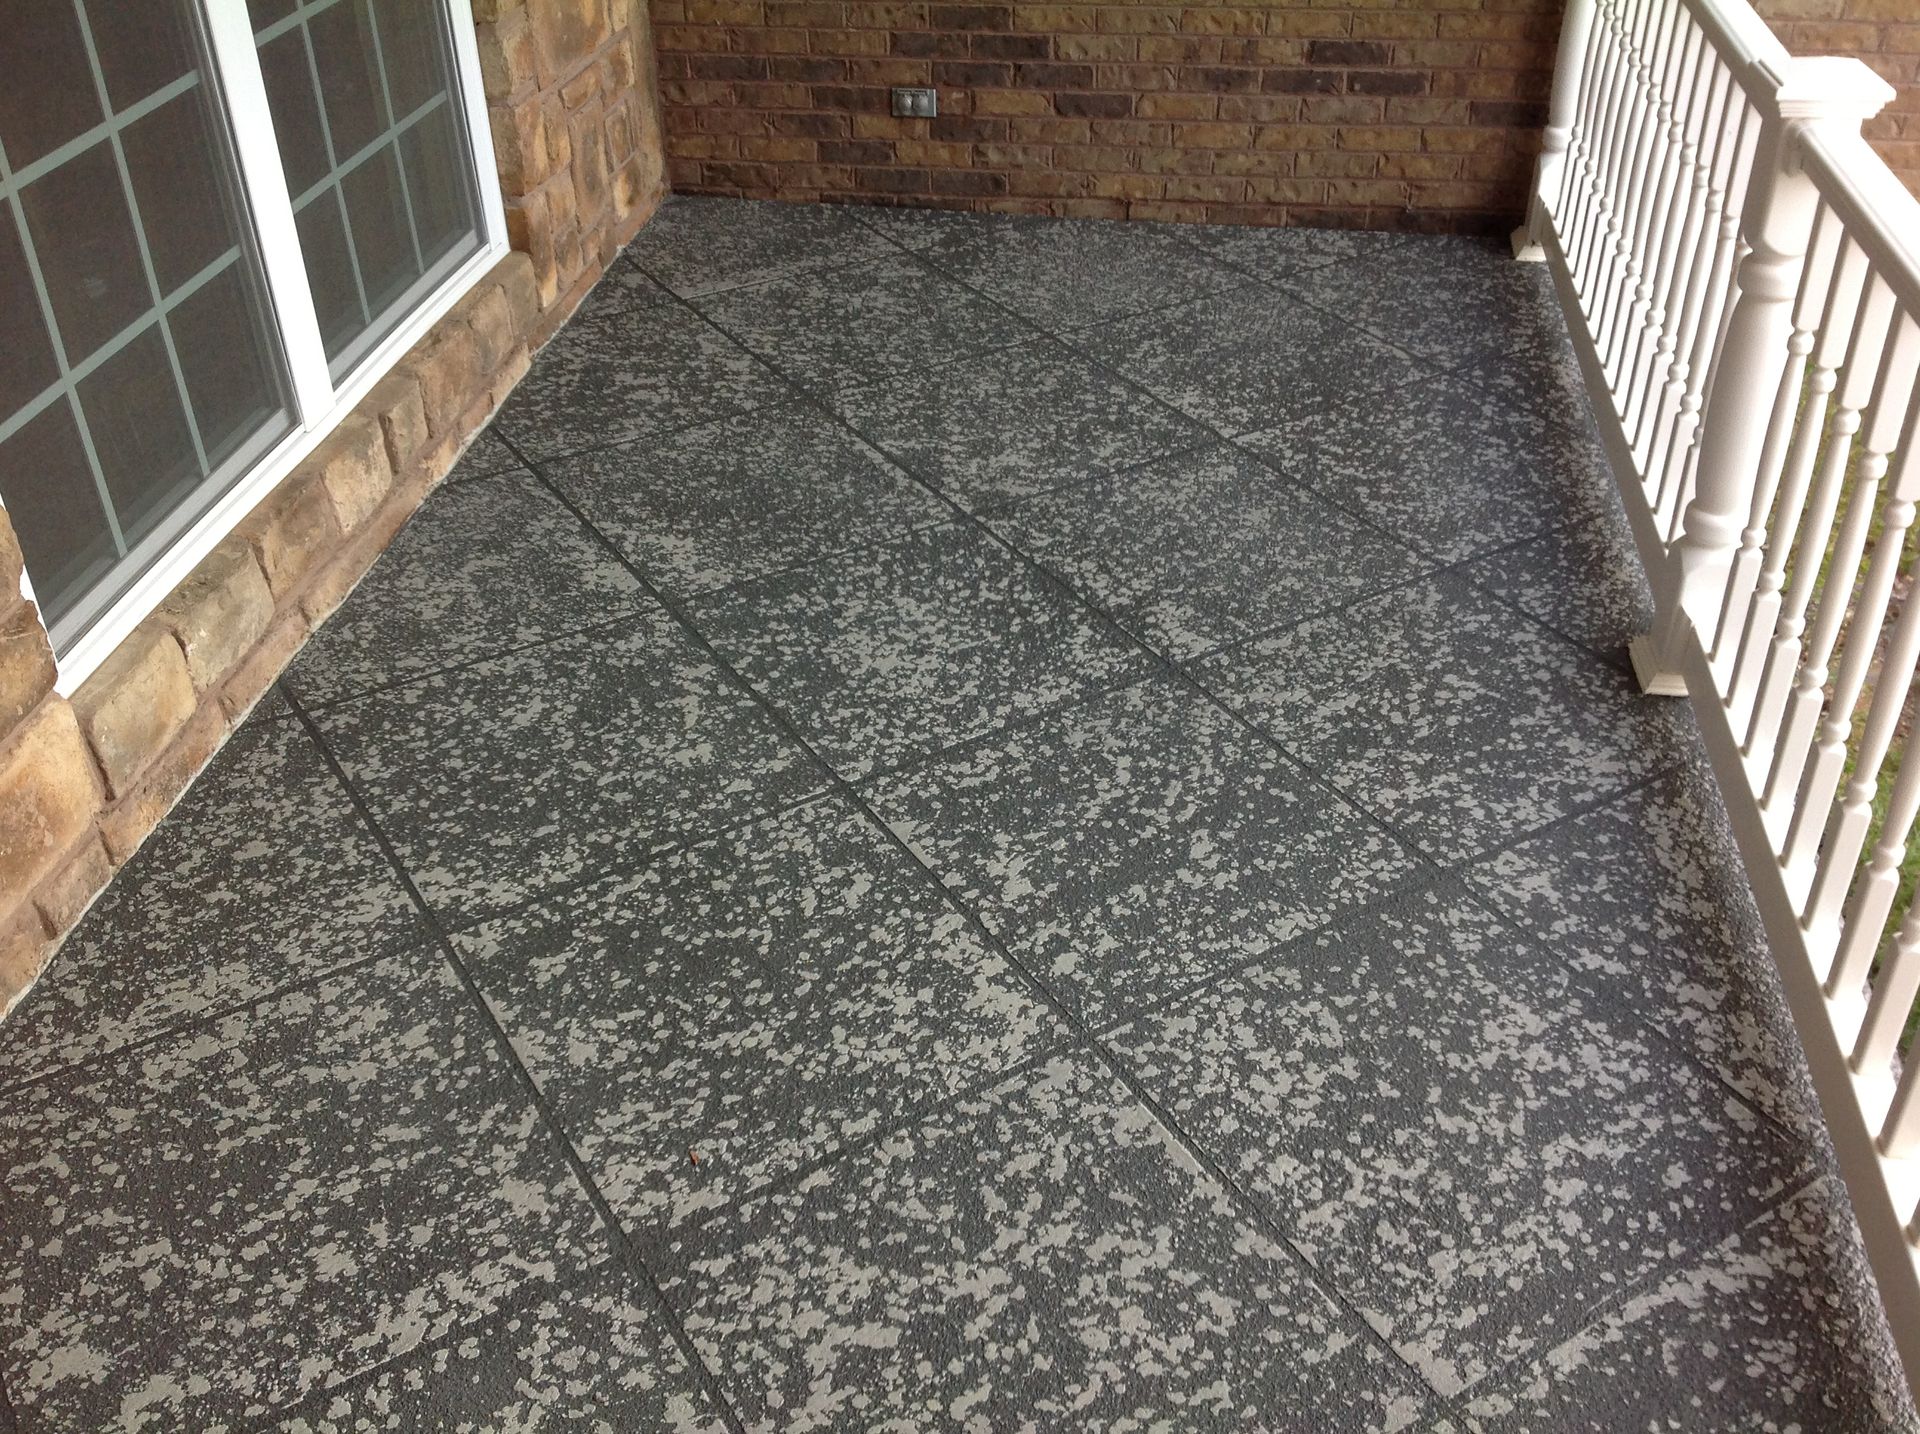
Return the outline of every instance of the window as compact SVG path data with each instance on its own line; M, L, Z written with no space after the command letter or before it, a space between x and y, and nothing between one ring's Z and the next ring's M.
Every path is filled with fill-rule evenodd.
M28 581L56 642L64 689L78 681L505 247L497 197L480 178L493 167L479 115L470 19L438 0L0 0L10 57L0 96L0 496L26 556Z

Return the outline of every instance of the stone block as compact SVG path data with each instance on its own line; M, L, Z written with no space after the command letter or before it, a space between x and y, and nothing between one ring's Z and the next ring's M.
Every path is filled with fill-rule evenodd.
M55 664L47 636L34 604L15 599L0 617L0 742L51 689L55 679ZM0 604L7 601L0 595Z
M527 254L514 250L493 271L507 300L515 334L523 338L532 331L540 311L540 298L532 261Z
M416 351L412 369L421 387L430 434L437 439L449 432L477 395L485 391L486 377L481 370L479 343L472 329L457 319L440 323Z
M305 465L286 478L236 530L253 549L277 603L287 598L312 568L338 545L342 536L331 500L317 472Z
M42 702L0 748L0 892L12 897L27 894L84 833L100 800L97 770L71 704L56 697Z
M11 1011L45 967L55 944L47 937L35 912L24 905L0 930L0 1018Z
M113 875L114 866L99 834L91 833L41 882L34 895L35 904L47 934L57 940L74 927Z
M355 532L373 511L377 509L392 486L393 471L381 426L375 417L363 411L348 414L321 443L308 462L318 470L342 533Z
M171 630L183 652L195 690L203 692L220 682L257 642L273 618L273 594L249 544L235 536L222 541L156 609L155 619Z
M541 61L543 82L553 82L572 74L611 36L606 0L542 0L528 10Z
M217 703L202 705L172 743L147 770L133 789L100 816L100 831L114 864L123 865L215 754L228 733L224 712Z
M424 399L417 376L403 365L388 375L369 394L362 404L362 411L372 416L380 426L390 467L395 475L404 475L428 445L430 434Z
M180 644L164 625L150 620L134 630L72 695L72 706L105 777L109 793L116 797L128 791L192 716L198 699Z

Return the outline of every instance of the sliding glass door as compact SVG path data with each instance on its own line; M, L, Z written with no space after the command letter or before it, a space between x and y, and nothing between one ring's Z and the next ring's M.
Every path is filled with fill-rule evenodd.
M124 628L128 595L190 537L207 547L206 522L238 486L274 477L326 430L419 319L500 243L497 202L481 179L485 135L476 136L470 19L434 0L0 0L8 46L0 78L0 496L24 552L31 590L64 656L116 610Z

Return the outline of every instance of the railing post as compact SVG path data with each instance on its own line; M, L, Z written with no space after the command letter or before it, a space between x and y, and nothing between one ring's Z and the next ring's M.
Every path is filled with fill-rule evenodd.
M1567 0L1556 60L1549 105L1549 118L1537 163L1526 224L1514 231L1511 240L1516 259L1527 262L1545 262L1543 242L1550 220L1543 196L1558 190L1576 122L1595 13L1595 0Z
M1697 627L1707 642L1716 631L1736 551L1747 521L1775 399L1788 356L1792 309L1818 203L1817 189L1798 163L1796 137L1806 126L1835 125L1854 130L1884 103L1885 83L1857 60L1824 57L1789 61L1784 78L1756 65L1763 83L1751 87L1761 126L1743 213L1742 236L1749 250L1737 269L1734 298L1711 388L1703 397L1693 495L1684 512L1684 525L1660 569L1648 573L1655 597L1654 629L1629 644L1633 667L1643 691L1662 695L1685 694L1684 656L1690 631Z

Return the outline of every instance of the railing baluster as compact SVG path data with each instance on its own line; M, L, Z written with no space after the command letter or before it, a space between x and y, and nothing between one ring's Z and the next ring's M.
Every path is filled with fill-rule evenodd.
M1788 696L1760 804L1772 832L1788 831L1800 778L1829 675L1829 659L1852 600L1884 465L1863 464L1855 473L1850 494L1847 482L1855 438L1880 365L1894 302L1890 291L1874 277L1869 278L1839 388L1839 402L1829 427L1818 491L1830 497L1835 513L1844 498L1847 509L1823 564L1821 549L1809 548L1802 559L1811 584L1818 582L1820 603L1810 631L1803 640L1797 675ZM1805 890L1794 880L1795 868L1788 866L1788 890L1802 896ZM1790 849L1782 846L1783 862Z
M1588 89L1585 109L1579 127L1578 200L1570 209L1564 240L1566 259L1577 286L1577 275L1585 244L1585 236L1596 215L1600 194L1599 166L1605 140L1602 123L1610 90L1610 79L1617 56L1617 26L1621 0L1596 0L1592 25L1596 48L1587 65Z
M1844 469L1821 463L1817 482L1812 478L1826 429L1827 407L1864 297L1865 261L1862 251L1849 239L1844 241L1816 343L1807 406L1787 463L1791 482L1796 489L1811 486L1798 532L1782 531L1780 541L1792 544L1793 574L1769 643L1743 747L1756 790L1762 787L1773 767L1772 756L1792 678L1798 666L1807 611L1833 521Z
M1830 208L1821 204L1795 307L1786 363L1761 458L1753 504L1736 554L1711 655L1717 664L1732 658L1732 670L1724 674L1727 706L1734 730L1741 730L1750 711L1764 653L1764 635L1772 630L1789 550L1805 494L1804 483L1780 493L1780 512L1772 509L1797 421L1806 375L1806 356L1810 353L1839 244L1841 226ZM1770 552L1763 552L1770 516L1777 541ZM1749 640L1756 629L1764 634L1758 641Z
M1635 456L1658 521L1662 514L1660 500L1666 471L1659 458L1686 389L1686 360L1683 347L1690 335L1704 291L1699 276L1703 239L1718 221L1713 181L1720 145L1734 111L1733 98L1737 91L1724 64L1716 58L1709 97L1695 151L1692 192L1666 306L1667 323L1662 332L1649 382L1657 384L1664 373L1657 400L1644 410L1634 433Z
M1610 384L1616 380L1619 354L1610 344L1615 315L1622 306L1622 288L1630 289L1632 278L1630 266L1633 249L1646 225L1643 204L1651 146L1657 139L1660 127L1656 121L1662 86L1656 80L1656 65L1663 72L1671 35L1672 19L1679 11L1677 0L1651 0L1647 7L1633 73L1635 83L1630 98L1630 136L1622 172L1623 201L1616 209L1611 244L1602 257L1602 277L1593 328Z
M1845 762L1852 719L1878 644L1914 510L1914 494L1896 486L1881 516L1881 531L1865 581L1854 593L1854 576L1874 513L1874 500L1905 414L1920 348L1920 333L1910 316L1902 314L1890 342L1883 343L1863 431L1845 535L1830 563L1822 597L1815 652L1830 652L1844 618L1847 624L1847 645L1800 787L1782 853L1790 892L1797 888L1790 874L1808 870L1815 859ZM1812 709L1818 711L1826 670L1809 658L1794 698L1801 701L1810 684ZM1789 747L1776 753L1776 767L1786 772ZM1886 294L1886 308L1892 309L1891 291L1876 283L1876 294ZM1853 552L1843 573L1842 553ZM1853 396L1843 387L1842 405Z
M1527 222L1514 239L1516 256L1537 262L1545 260L1544 242L1557 223L1564 227L1584 136L1581 126L1594 77L1587 57L1594 42L1595 0L1569 0L1562 23L1547 125L1543 135ZM1555 196L1550 212L1546 197Z
M1860 1074L1886 1074L1920 988L1920 913L1910 913L1896 934L1888 960L1876 977L1858 1037L1848 1055L1852 1068Z
M1669 337L1686 237L1698 211L1691 201L1695 196L1698 151L1722 68L1699 28L1688 15L1697 62L1689 70L1686 107L1680 118L1667 202L1670 212L1663 228L1660 259L1649 309L1626 383L1627 402L1618 408L1637 457L1642 456L1641 434L1656 387L1643 372L1643 364L1652 363L1651 373L1659 374L1663 360L1673 352Z
M1907 1062L1881 1129L1879 1146L1882 1153L1890 1159L1905 1159L1920 1155L1920 1059ZM1912 947L1920 941L1920 924L1903 922L1896 950L1896 960L1903 954L1910 960ZM1909 1228L1912 1239L1920 1223L1919 1216Z
M1621 123L1631 86L1634 31L1648 0L1628 0L1617 15L1615 48L1607 74L1607 93L1599 131L1604 137L1597 177L1599 202L1581 239L1578 289L1583 297L1583 306L1590 316L1597 302L1598 263L1607 235L1619 222L1614 212L1618 171L1622 152L1629 139L1628 127Z
M1641 204L1647 220L1640 227L1628 266L1631 302L1618 305L1604 349L1610 356L1609 379L1613 386L1617 413L1627 413L1635 393L1628 374L1637 370L1656 284L1659 278L1658 263L1675 216L1674 179L1684 132L1684 110L1675 101L1690 99L1691 77L1698 60L1701 34L1682 3L1672 6L1672 23L1651 143L1653 152L1649 188Z
M1854 867L1872 821L1872 805L1884 763L1907 703L1920 653L1920 595L1909 594L1891 637L1842 805L1837 809L1803 917L1803 925L1817 929L1828 924L1854 878ZM1865 978L1897 895L1911 829L1920 810L1920 755L1910 750L1904 753L1866 873L1854 884L1830 968L1815 964L1829 996L1858 988ZM1900 515L1893 510L1920 499L1920 396L1914 395L1899 444L1900 468L1893 485L1889 524Z

